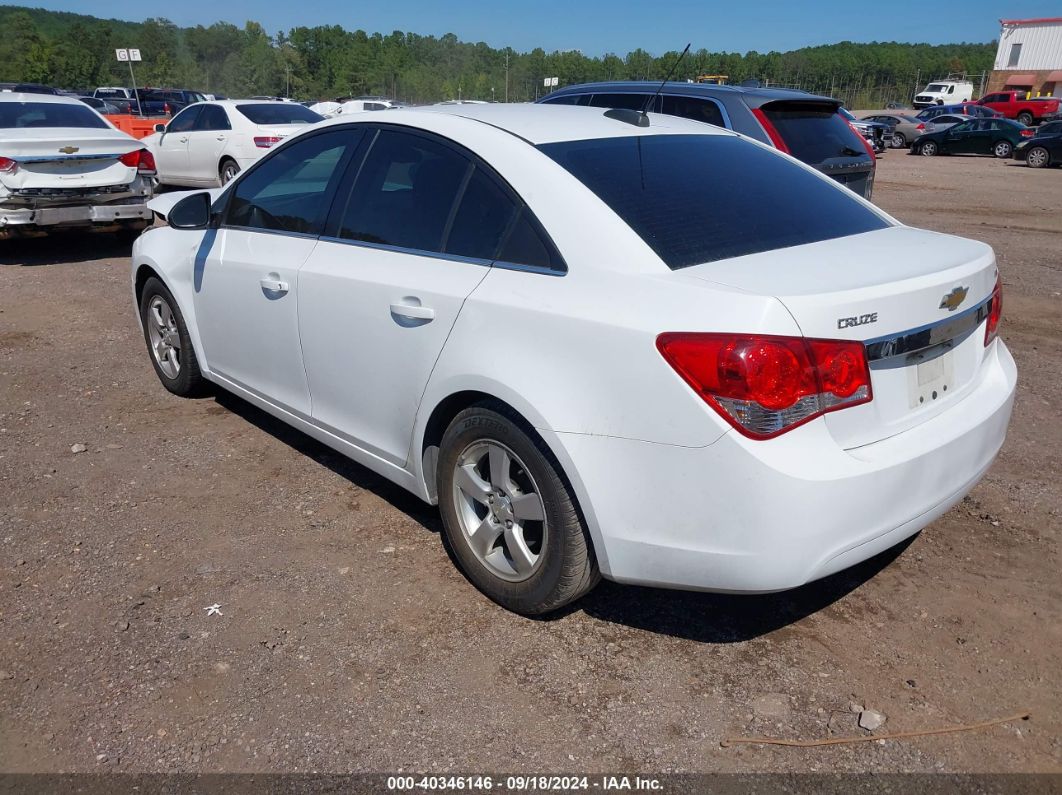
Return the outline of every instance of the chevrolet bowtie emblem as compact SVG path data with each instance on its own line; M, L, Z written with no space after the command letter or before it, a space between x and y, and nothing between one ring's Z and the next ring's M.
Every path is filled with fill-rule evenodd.
M79 151L79 147L69 145L59 149L58 152L66 154L71 154L75 153Z
M941 301L939 307L941 309L946 309L949 311L953 311L960 306L967 296L969 287L955 287L952 291L944 296Z

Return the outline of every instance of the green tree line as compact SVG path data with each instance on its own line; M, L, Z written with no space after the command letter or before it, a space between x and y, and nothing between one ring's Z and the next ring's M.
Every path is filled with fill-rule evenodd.
M540 47L527 52L462 41L450 33L438 37L398 31L386 35L332 26L298 27L270 35L258 22L248 21L242 28L225 22L182 28L161 17L138 23L14 6L0 6L0 20L6 33L0 45L0 81L41 82L63 88L79 89L128 84L128 68L115 60L115 47L140 47L144 61L136 67L138 84L190 88L233 96L286 95L304 99L321 99L366 94L383 95L415 103L457 98L524 102L543 93L542 78L557 76L561 86L588 81L663 78L679 54L672 51L655 56L642 49L592 58L577 51L547 52ZM979 73L992 67L995 43L924 44L843 42L785 52L716 52L692 48L674 79L691 79L702 74L727 74L733 83L749 78L839 95L879 87L883 101L895 93L897 101L909 101L917 82L955 72Z

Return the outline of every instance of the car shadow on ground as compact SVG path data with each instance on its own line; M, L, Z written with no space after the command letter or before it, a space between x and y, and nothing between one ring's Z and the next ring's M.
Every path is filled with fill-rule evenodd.
M132 241L130 237L112 233L58 232L47 237L0 240L0 265L36 266L70 264L108 258L131 257Z
M619 584L604 580L589 594L574 604L536 620L557 621L580 612L598 620L703 643L722 644L741 642L766 634L798 621L836 602L872 578L896 559L912 542L912 538L856 566L826 578L785 592L761 595L736 595L690 592ZM240 397L218 390L213 397L217 404L342 477L357 487L370 491L417 522L430 532L441 536L451 561L457 565L445 540L438 510L397 485L268 414Z

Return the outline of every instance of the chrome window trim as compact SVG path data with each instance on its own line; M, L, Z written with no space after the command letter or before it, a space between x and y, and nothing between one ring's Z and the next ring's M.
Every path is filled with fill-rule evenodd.
M567 275L567 269L561 271L541 266L526 265L499 260L496 260L491 263L491 267L508 270L525 272L556 277L563 277Z
M974 330L984 322L991 311L992 296L958 315L895 334L879 337L864 341L869 363L880 362L918 352L947 342Z
M289 230L281 230L242 226L222 223L217 228L221 230L241 231L243 232L287 236L301 238L316 239L320 237L318 233L312 233L300 232Z
M490 267L493 262L488 259L476 258L459 255L412 248L387 244L383 244L354 239L321 235L320 241L354 246L371 249L431 258L464 263L486 267Z

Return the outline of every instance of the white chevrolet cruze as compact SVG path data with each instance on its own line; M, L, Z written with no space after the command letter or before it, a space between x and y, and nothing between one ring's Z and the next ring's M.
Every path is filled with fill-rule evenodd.
M180 396L200 393L208 381L233 392L440 507L449 546L468 578L495 601L522 614L544 613L579 598L603 576L621 582L732 592L765 592L791 588L851 566L913 535L958 502L987 470L1005 438L1017 378L1013 359L999 338L1001 286L993 252L984 244L904 226L830 179L776 150L730 132L668 116L567 106L462 106L335 119L288 139L222 190L158 197L153 206L169 223L144 234L133 248L133 288L152 363L164 386Z

